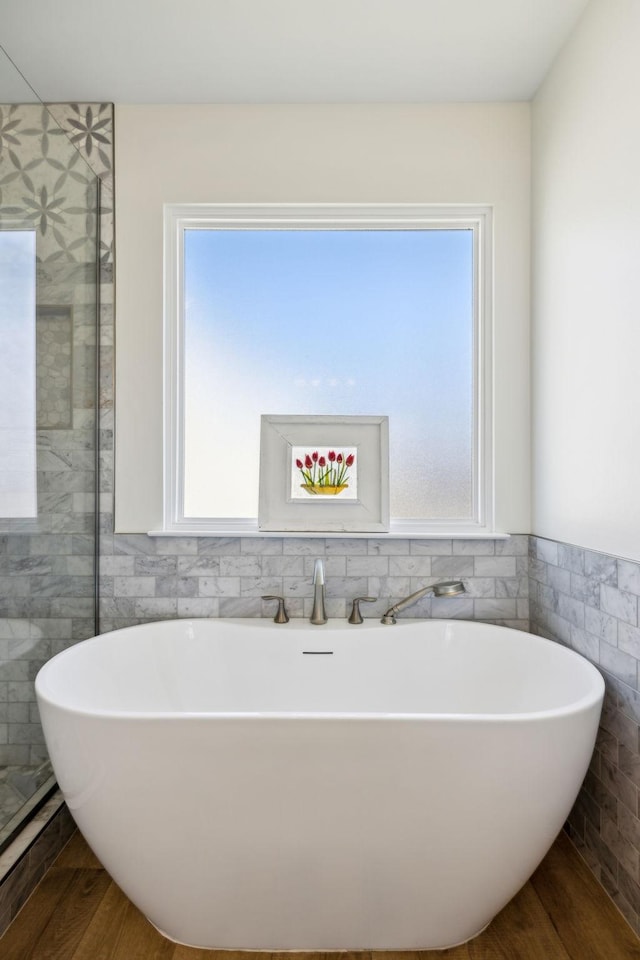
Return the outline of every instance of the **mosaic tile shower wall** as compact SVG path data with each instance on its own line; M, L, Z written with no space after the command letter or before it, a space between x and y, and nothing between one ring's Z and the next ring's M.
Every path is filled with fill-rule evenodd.
M607 690L596 750L580 796L569 820L569 833L594 872L636 931L640 933L640 622L640 564L558 542L530 537L530 595L532 631L570 646L596 664L605 678Z
M41 664L56 651L94 633L94 555L96 424L96 253L98 202L97 174L104 178L104 277L111 280L110 178L111 168L112 110L110 105L60 104L48 108L34 104L0 106L0 224L9 227L18 223L36 232L36 413L38 514L35 520L0 520L0 766L4 768L0 784L0 804L19 805L29 791L26 771L33 770L34 787L41 781L46 754L33 693L33 679Z

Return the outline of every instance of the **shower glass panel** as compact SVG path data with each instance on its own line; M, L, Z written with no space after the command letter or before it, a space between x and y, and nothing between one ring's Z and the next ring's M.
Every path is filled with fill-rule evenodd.
M99 182L56 120L57 105L43 105L4 54L0 54L0 365L0 850L54 787L35 700L33 682L40 665L57 652L96 633L97 345L98 290L97 273Z

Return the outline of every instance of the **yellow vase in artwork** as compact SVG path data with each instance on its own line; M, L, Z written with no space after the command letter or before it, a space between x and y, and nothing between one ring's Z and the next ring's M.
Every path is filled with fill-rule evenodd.
M303 484L300 486L310 494L315 495L336 495L348 487L348 484L342 484L335 486L331 485L309 484Z

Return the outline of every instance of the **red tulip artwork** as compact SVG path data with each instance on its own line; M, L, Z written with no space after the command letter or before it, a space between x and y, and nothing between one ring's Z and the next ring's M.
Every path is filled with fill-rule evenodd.
M351 500L355 495L355 490L350 489L355 479L356 449L319 448L308 450L297 448L294 452L294 462L298 472L298 482L304 497L330 496L337 497L341 495Z
M324 532L334 534L389 532L389 416L340 416L262 414L261 420L260 467L260 488L258 526L260 530L307 533Z

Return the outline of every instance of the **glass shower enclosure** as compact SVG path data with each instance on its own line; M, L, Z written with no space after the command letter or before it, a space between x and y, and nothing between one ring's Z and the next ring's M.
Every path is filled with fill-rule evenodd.
M55 653L97 632L96 603L98 416L97 391L99 181L59 123L61 105L43 105L5 55L0 52L0 849L5 846L55 786L38 716L33 681L40 666Z

